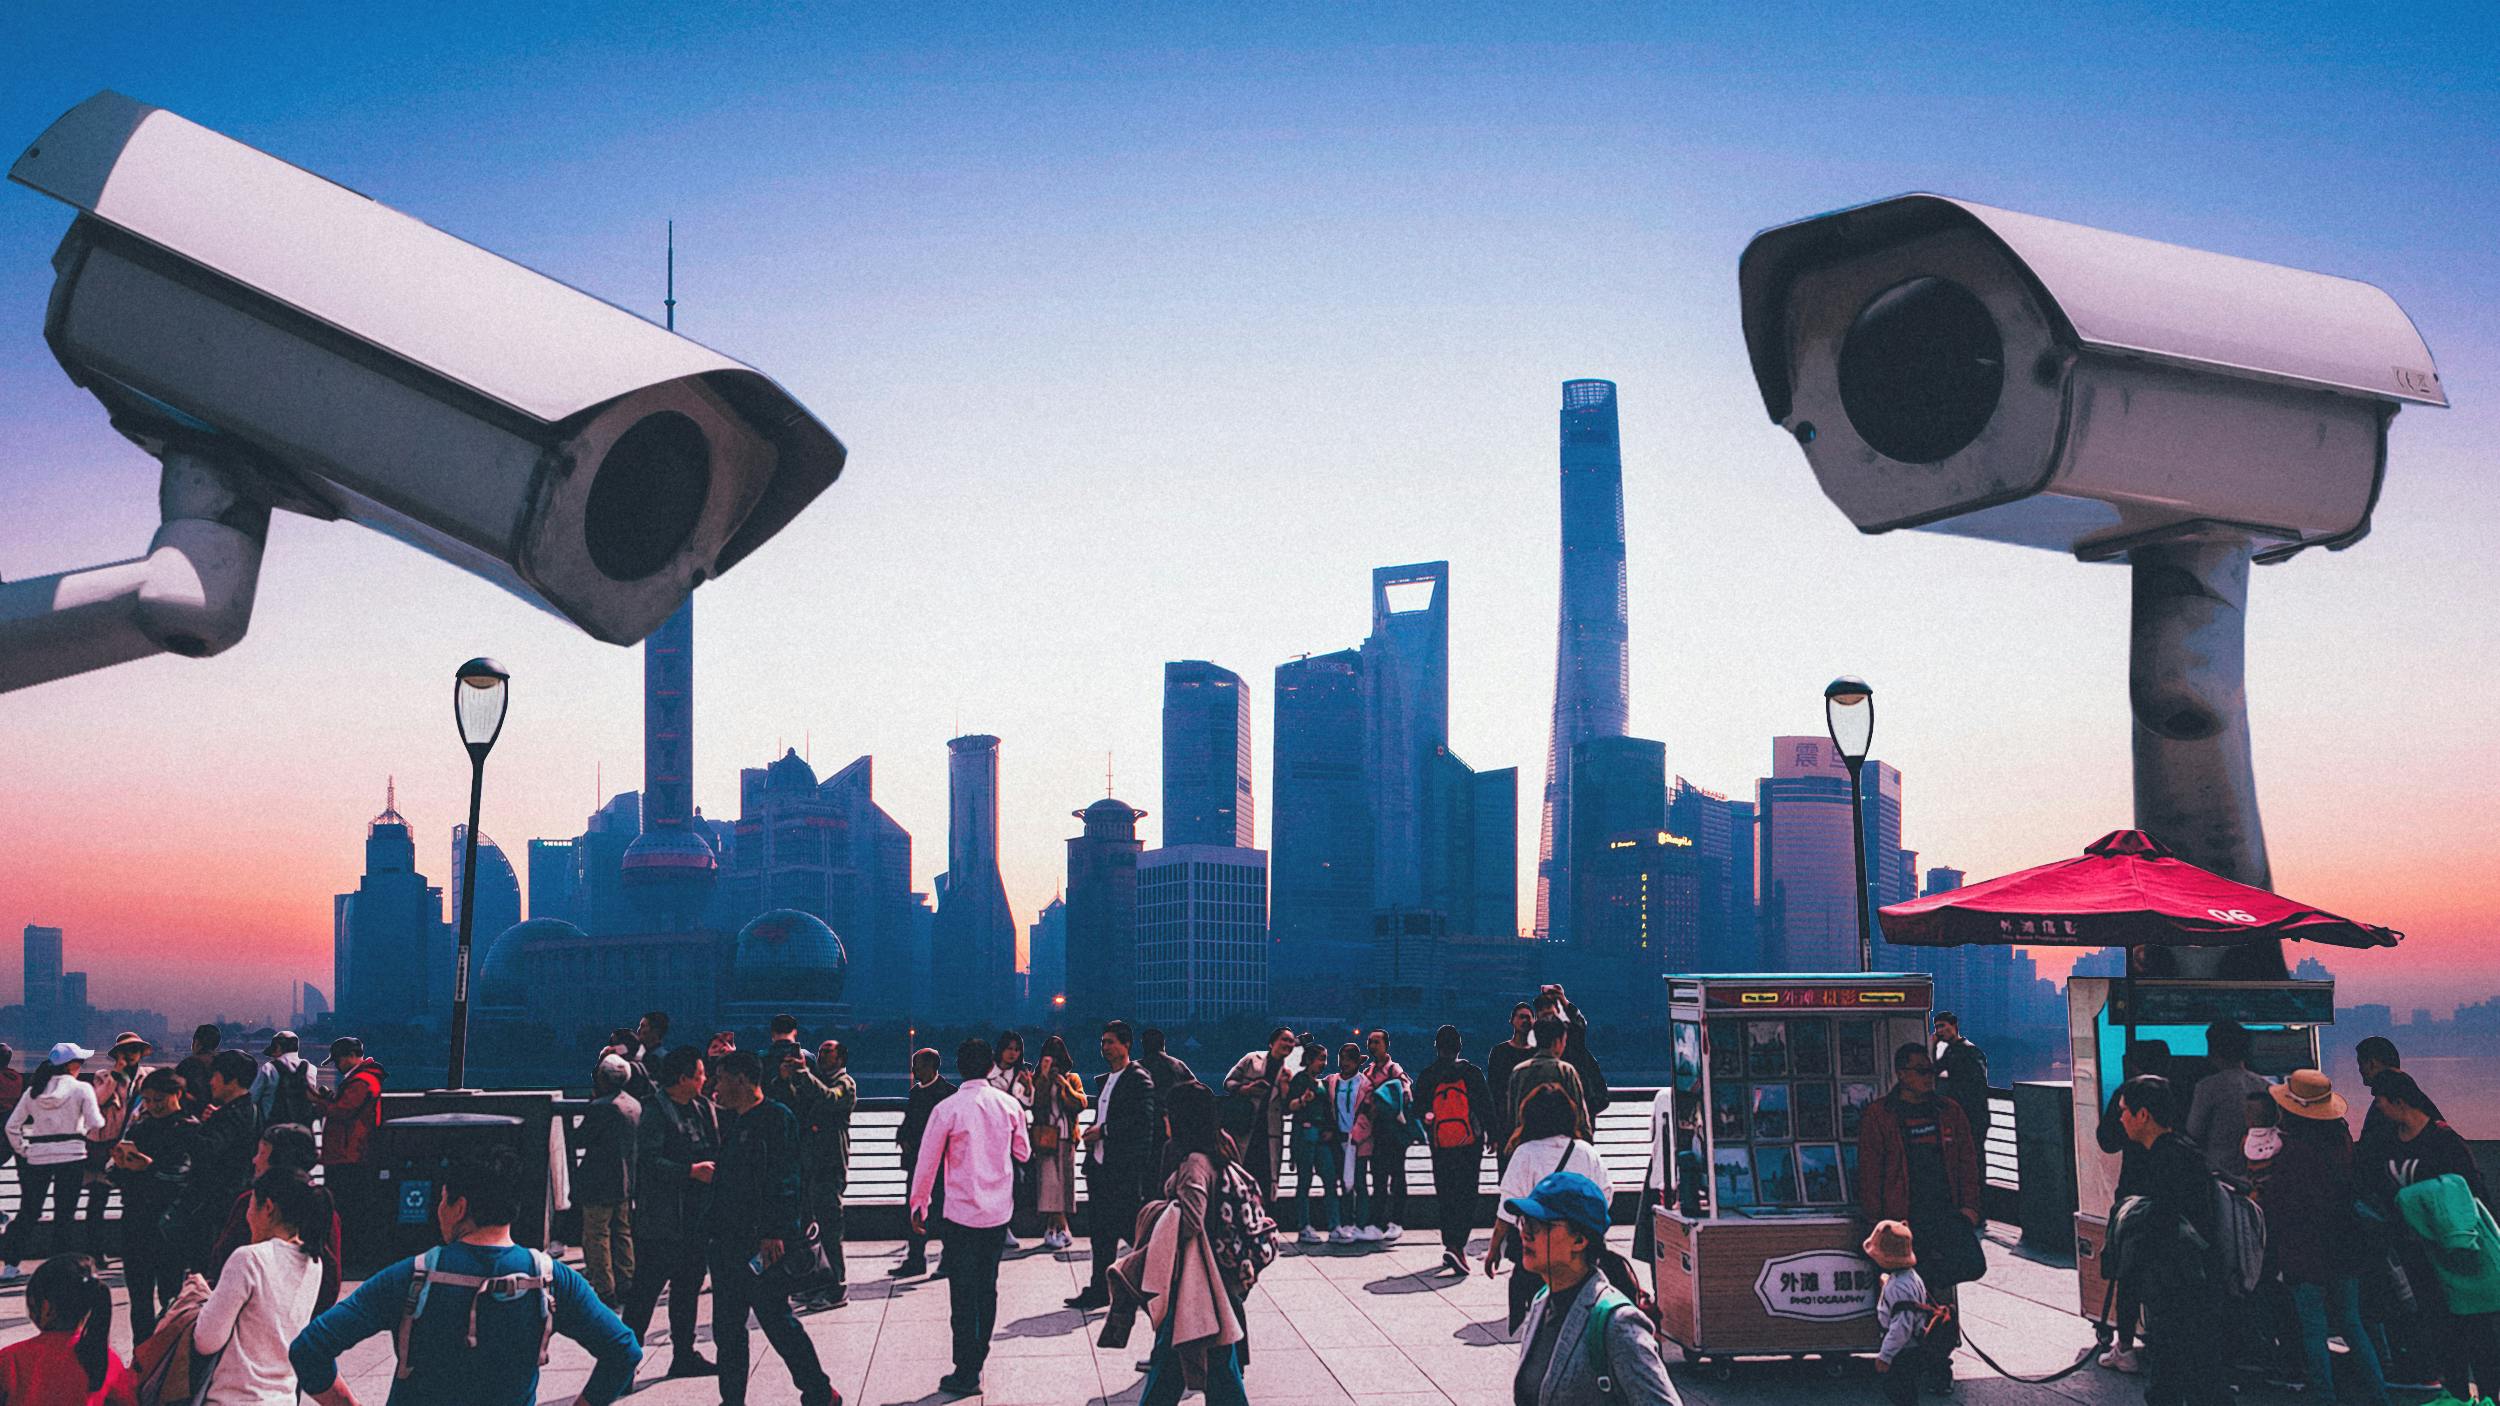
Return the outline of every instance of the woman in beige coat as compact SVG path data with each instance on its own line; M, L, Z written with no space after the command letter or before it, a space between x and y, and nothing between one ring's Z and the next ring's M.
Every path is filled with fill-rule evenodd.
M1209 1240L1209 1216L1225 1214L1226 1172L1233 1160L1219 1121L1213 1091L1195 1082L1178 1086L1165 1097L1170 1136L1168 1157L1178 1160L1164 1187L1165 1199L1141 1211L1136 1248L1113 1271L1132 1294L1144 1300L1157 1332L1139 1406L1176 1406L1185 1388L1204 1390L1208 1406L1249 1406L1242 1375L1248 1358L1245 1309L1229 1289Z

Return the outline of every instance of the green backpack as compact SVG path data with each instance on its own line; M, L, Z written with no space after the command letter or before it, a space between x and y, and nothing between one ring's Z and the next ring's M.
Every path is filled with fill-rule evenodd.
M1615 1383L1609 1367L1608 1335L1616 1314L1635 1306L1609 1283L1601 1280L1599 1292L1588 1313L1578 1351L1586 1360L1602 1396L1612 1396L1615 1392ZM1540 1290L1537 1296L1540 1300L1550 1296L1550 1290Z

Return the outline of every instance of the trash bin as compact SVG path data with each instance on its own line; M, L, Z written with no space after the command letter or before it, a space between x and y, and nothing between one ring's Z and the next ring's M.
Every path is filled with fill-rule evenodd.
M441 1173L458 1157L497 1147L510 1147L523 1154L523 1167L532 1166L524 1143L525 1120L517 1116L477 1112L442 1112L396 1118L381 1124L378 1174L384 1194L372 1198L376 1213L387 1217L387 1224L348 1231L349 1244L372 1247L358 1256L365 1272L419 1253L441 1242L435 1214Z

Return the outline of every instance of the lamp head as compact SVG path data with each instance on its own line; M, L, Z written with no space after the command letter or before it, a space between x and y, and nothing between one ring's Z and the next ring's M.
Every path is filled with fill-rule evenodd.
M509 673L492 659L475 658L462 665L457 672L455 688L455 714L462 739L474 758L481 762L498 737L507 712Z
M1853 768L1862 763L1870 752L1873 726L1872 688L1863 680L1849 675L1831 681L1825 690L1827 729L1838 751Z

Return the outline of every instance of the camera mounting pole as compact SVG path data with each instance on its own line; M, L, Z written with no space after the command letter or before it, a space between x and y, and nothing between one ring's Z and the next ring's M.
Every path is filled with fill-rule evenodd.
M2245 685L2245 616L2253 543L2243 536L2221 534L2145 544L2128 551L2133 587L2129 693L2132 714L2135 823L2190 862L2242 883L2271 890L2271 877L2255 784ZM2279 942L2240 947L2146 950L2140 975L2278 980L2287 975Z
M143 557L0 585L0 694L164 653L202 658L222 652L244 637L253 607L270 508L238 488L235 477L214 456L185 447L169 447L161 454L161 525Z

